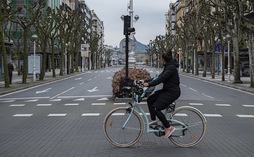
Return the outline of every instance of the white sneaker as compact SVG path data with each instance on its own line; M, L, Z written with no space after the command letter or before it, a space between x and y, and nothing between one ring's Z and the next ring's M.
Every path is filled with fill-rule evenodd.
M172 134L175 130L175 128L173 127L169 127L169 128L165 130L165 135L163 137L164 139L168 139Z

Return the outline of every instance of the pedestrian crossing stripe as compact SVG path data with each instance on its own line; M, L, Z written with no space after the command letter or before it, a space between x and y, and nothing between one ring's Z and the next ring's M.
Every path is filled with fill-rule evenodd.
M14 117L30 117L34 114L16 114L14 115L12 116Z
M92 103L91 105L97 106L106 105L106 103Z
M65 106L78 106L80 104L78 103L69 103L65 104Z
M63 113L61 114L49 114L46 116L51 117L62 117L67 115L67 113Z
M206 117L222 117L222 115L218 114L202 114Z
M84 101L86 99L84 98L81 98L77 99L72 100L74 101Z
M61 101L61 99L53 99L49 101L57 102Z
M228 104L216 104L214 105L219 106L224 107L222 106L226 107L230 107L232 105Z
M189 103L189 105L196 106L202 106L204 104L200 103Z
M26 105L24 104L13 104L8 106L12 107L21 107Z
M42 107L47 106L51 106L53 104L38 104L35 106Z
M254 105L243 105L241 106L248 107L254 107Z
M35 102L39 100L40 99L34 99L32 100L28 100L24 102Z
M114 105L125 105L127 103L114 103Z
M99 113L83 113L82 116L99 116L101 114Z
M254 118L254 115L237 115L238 117L243 118Z

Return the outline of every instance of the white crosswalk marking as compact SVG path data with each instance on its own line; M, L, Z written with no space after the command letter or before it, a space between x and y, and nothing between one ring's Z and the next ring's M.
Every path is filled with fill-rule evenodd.
M243 105L241 106L248 107L254 107L254 105Z
M62 117L67 115L67 113L63 113L61 114L49 114L46 116L51 117Z
M204 114L205 117L222 117L222 115L218 114Z
M91 105L97 106L98 105L99 106L106 105L106 103L92 103Z
M49 101L57 102L61 101L61 99L53 99Z
M39 100L40 99L34 99L32 100L28 100L24 102L35 102Z
M114 103L114 105L125 105L127 103Z
M238 117L243 118L254 118L254 115L243 115L237 114Z
M51 106L53 104L38 104L35 106L42 107Z
M14 115L12 116L14 117L30 117L34 114L16 114Z
M21 107L26 105L24 104L14 104L10 105L10 107Z
M204 104L200 103L189 103L189 105L196 106L202 106Z
M84 101L86 99L84 98L81 98L77 99L72 100L74 101Z
M101 114L99 113L83 113L82 116L99 116Z
M224 107L222 106L226 107L230 107L232 105L228 104L214 104L217 106L221 106Z
M78 106L80 104L78 103L69 103L65 104L65 106Z

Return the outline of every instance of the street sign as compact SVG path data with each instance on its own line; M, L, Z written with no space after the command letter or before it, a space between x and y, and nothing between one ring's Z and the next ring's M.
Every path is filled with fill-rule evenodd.
M88 57L89 49L90 45L89 47L89 44L81 44L81 57Z
M129 47L129 53L131 51L135 51L136 45L135 47L135 42L131 39L129 37L129 45L128 43ZM120 45L121 46L119 46L121 51L125 52L126 45L125 38L121 40Z

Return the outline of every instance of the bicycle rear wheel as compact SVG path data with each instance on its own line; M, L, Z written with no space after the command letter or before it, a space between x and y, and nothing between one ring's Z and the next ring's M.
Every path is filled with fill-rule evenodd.
M191 147L197 145L203 138L205 134L206 130L206 121L203 115L196 109L192 107L181 107L175 110L172 114L172 124L170 124L176 128L175 132L168 138L176 145L182 147ZM176 121L174 120L181 122L181 123L174 122Z
M113 145L119 147L130 147L137 143L138 141L141 137L143 133L144 129L144 124L141 116L134 110L134 111L135 112L131 113L131 108L124 107L121 107L114 109L107 114L104 120L103 124L103 128L104 134L107 140Z

